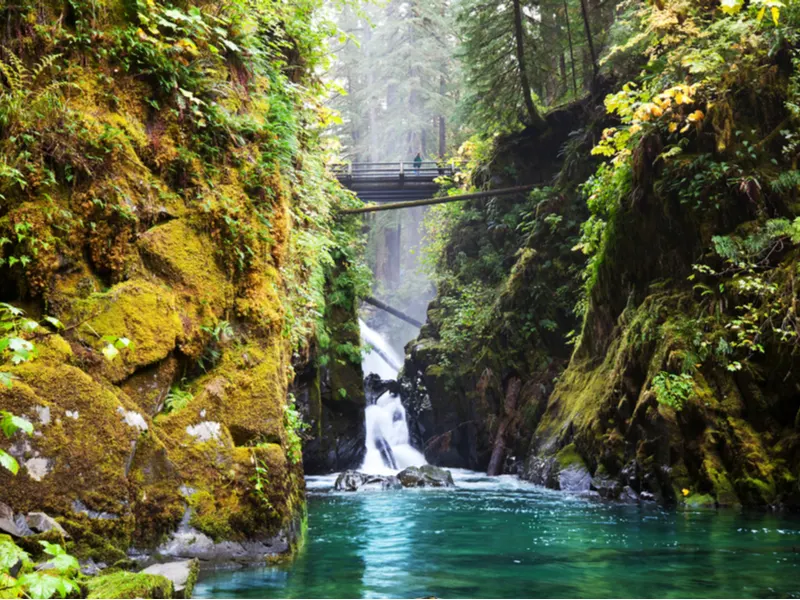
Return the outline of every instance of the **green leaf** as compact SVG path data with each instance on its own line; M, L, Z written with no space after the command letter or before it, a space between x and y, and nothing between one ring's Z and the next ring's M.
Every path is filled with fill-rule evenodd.
M15 458L10 455L6 452L0 448L0 465L9 471L14 475L18 474L19 465ZM0 555L0 563L2 558Z
M0 427L7 438L15 434L20 429L30 436L33 432L33 425L27 420L8 412L2 411L2 416L0 419Z
M57 329L64 329L64 326L62 322L56 318L51 316L46 316L45 315L44 320L52 325Z
M11 388L13 384L13 380L16 378L13 375L7 372L0 372L0 385L3 385L8 388Z
M19 578L18 583L27 589L27 593L30 597L48 599L57 594L63 598L68 594L75 590L76 586L68 579L41 572L35 572L26 574Z
M0 572L6 572L16 565L20 561L25 561L29 560L29 555L10 540L0 540Z
M38 541L43 547L45 552L50 555L55 557L63 555L66 555L66 550L62 546L58 544L52 543L42 540Z

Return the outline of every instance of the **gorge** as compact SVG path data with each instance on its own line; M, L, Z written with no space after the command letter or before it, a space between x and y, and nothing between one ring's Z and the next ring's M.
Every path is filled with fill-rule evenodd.
M311 597L790 597L800 595L800 392L796 279L800 271L800 4L795 0L607 0L391 0L379 4L350 0L0 0L0 598Z

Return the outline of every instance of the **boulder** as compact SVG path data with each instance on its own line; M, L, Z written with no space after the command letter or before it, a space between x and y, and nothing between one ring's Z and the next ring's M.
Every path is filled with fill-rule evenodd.
M173 598L191 598L193 589L199 572L199 560L195 559L158 564L152 565L140 572L149 575L159 575L164 577L171 581L173 585Z
M572 492L586 492L590 490L592 478L588 470L581 464L574 464L561 470L558 475L559 489L563 491Z
M339 475L334 485L334 489L338 491L356 491L360 489L380 489L384 490L391 489L398 489L402 487L400 480L394 476L372 475L366 474L356 471L345 471Z
M421 467L410 467L400 472L397 476L403 487L454 487L454 483L451 472L449 470L429 465L425 465Z
M621 492L621 484L615 479L608 476L605 472L598 469L598 471L592 479L591 482L591 489L597 492L603 498L609 500L614 500L618 498Z
M22 537L24 533L17 524L15 520L13 510L7 505L1 502L0 503L0 532L6 533L16 537Z
M31 530L37 533L43 533L54 530L64 537L69 538L69 534L64 530L62 526L51 517L42 512L30 512L26 517L26 521Z
M136 599L173 598L173 586L171 581L165 577L158 575L153 575L142 573L132 573L125 571L117 571L109 574L105 574L90 578L86 583L87 599L105 599L109 598L122 599Z

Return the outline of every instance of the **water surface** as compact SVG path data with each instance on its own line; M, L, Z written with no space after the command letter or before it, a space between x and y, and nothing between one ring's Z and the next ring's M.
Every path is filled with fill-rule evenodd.
M654 507L616 505L550 491L509 477L490 478L472 473L455 471L456 490L402 490L385 492L329 493L333 478L309 478L309 528L305 547L292 565L206 574L195 590L195 597L278 598L345 598L420 597L457 598L576 597L800 597L800 520L768 514L741 514L735 511L667 511Z

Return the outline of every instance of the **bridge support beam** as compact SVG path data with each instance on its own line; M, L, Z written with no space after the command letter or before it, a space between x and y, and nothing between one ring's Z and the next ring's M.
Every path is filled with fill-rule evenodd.
M422 323L399 310L392 307L372 297L367 297L363 300L369 304L387 312L400 319L416 327L420 328L424 325Z
M340 214L358 214L415 207L461 201L482 198L516 194L528 191L538 186L534 185L498 189L475 193L403 202L389 203L353 209L347 209L340 211Z

